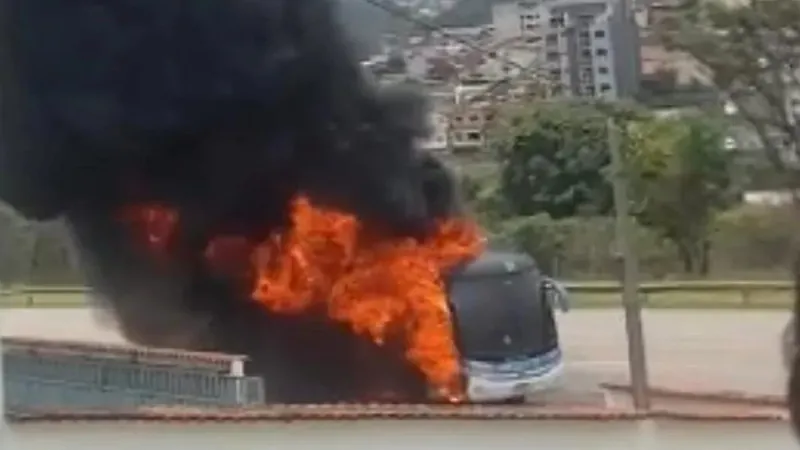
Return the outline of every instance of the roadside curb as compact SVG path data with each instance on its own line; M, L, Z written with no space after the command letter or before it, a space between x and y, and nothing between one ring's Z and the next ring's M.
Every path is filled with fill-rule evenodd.
M652 396L663 399L668 399L698 401L722 403L758 406L786 408L786 399L782 396L767 394L755 394L739 391L726 390L714 391L702 388L696 389L659 387L650 387L649 391ZM619 391L631 394L632 390L630 384L609 383L601 383L600 386L611 391Z

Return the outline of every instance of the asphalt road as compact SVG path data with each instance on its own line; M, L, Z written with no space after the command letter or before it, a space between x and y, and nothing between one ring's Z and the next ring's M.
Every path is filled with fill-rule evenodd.
M785 377L780 358L779 335L790 314L786 311L706 311L653 310L645 312L644 321L651 384L670 387L747 391L753 393L783 394ZM571 384L590 386L602 381L626 381L628 372L624 317L621 311L603 310L578 310L559 317L562 341L568 364L566 381ZM23 336L58 339L122 342L111 323L89 309L0 309L0 333L5 336Z

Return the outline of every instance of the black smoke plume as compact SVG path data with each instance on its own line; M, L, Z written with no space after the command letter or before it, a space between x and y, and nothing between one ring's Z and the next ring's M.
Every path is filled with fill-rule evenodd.
M264 376L269 401L298 402L368 399L387 391L408 400L425 398L424 377L404 361L400 349L380 348L316 314L291 317L273 315L249 302L245 284L216 274L205 265L202 253L212 236L235 233L254 242L287 225L289 200L298 193L357 214L364 221L395 235L423 236L436 218L459 211L450 177L439 160L414 150L414 140L425 135L425 103L415 91L379 88L367 81L336 22L332 4L323 0L0 0L0 197L30 219L66 218L74 234L84 268L102 306L111 310L127 338L138 344L246 353L253 359L249 370ZM121 206L145 202L162 202L178 209L181 221L170 251L177 257L160 264L135 244L115 217Z

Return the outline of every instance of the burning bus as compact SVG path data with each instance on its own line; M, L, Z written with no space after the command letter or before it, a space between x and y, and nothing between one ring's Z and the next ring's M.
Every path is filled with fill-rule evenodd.
M206 270L194 273L181 267L187 263L171 255L170 243L181 222L173 210L141 205L110 221L105 215L71 218L83 265L103 307L110 309L123 333L134 342L150 346L225 351L248 354L252 361L247 372L264 377L268 402L360 401L473 402L516 400L549 388L560 379L563 363L554 311L567 311L567 294L560 284L541 273L532 258L519 253L484 248L482 235L468 221L451 224L449 229L440 231L438 248L431 243L373 244L361 250L346 247L356 243L357 218L315 206L301 199L294 210L295 225L287 235L275 236L256 245L235 237L213 239L197 264ZM187 314L176 297L195 306ZM253 256L259 252L273 252L259 260ZM376 250L374 257L361 253Z
M264 378L267 399L281 404L347 401L409 401L495 399L527 394L558 373L560 354L548 296L562 298L555 285L539 275L530 259L486 252L483 233L461 203L451 175L441 160L415 146L428 133L426 98L418 91L380 86L366 79L337 20L334 3L329 0L118 0L113 2L0 0L0 198L31 220L65 219L72 231L88 281L127 339L139 345L248 354L250 372Z
M558 283L540 273L532 259L525 254L489 251L450 274L447 283L450 307L465 378L467 399L476 402L520 399L549 388L557 382L563 370L563 365L554 310L568 311L567 291Z

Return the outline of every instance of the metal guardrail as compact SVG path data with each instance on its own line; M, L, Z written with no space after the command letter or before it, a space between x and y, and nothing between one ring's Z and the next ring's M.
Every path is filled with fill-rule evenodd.
M672 293L731 293L739 296L741 304L746 305L751 303L756 293L761 292L791 292L794 287L790 281L710 281L701 280L693 281L649 282L640 285L639 291L645 299L651 294ZM56 306L62 303L66 305L74 305L76 300L60 301L51 296L66 295L75 296L89 294L91 290L82 286L31 286L14 289L12 296L8 297L7 304L18 306L36 306L37 302L51 306ZM565 287L570 294L584 295L613 294L621 293L620 283L601 281L591 281L589 282L560 282L561 286ZM8 295L12 293L0 291L0 305L3 301L2 294ZM49 298L47 301L36 297Z
M696 280L690 281L647 282L640 284L640 291L648 293L679 291L726 291L746 289L759 290L775 290L782 291L794 289L792 282L781 280L742 280L738 281L716 280ZM592 293L619 292L621 288L619 283L612 281L561 281L560 283L570 291L578 293ZM13 290L13 295L62 294L88 294L92 291L84 286L22 286ZM12 294L7 290L2 290L0 294Z
M244 361L244 356L199 353L82 343L65 343L27 339L3 339L3 363L6 405L10 408L62 408L69 407L120 408L153 405L240 406L264 404L264 390L262 378L244 376L240 363Z
M639 291L646 294L672 292L719 292L748 290L753 291L791 291L794 287L792 283L788 281L700 281L651 282L640 284ZM614 293L621 292L621 284L614 282L568 282L563 283L570 292L579 293Z
M676 281L668 282L644 283L640 285L639 292L642 303L646 306L650 301L650 295L670 293L683 293L688 297L694 294L729 294L738 296L738 302L732 301L719 301L720 306L726 304L731 305L736 304L747 307L757 304L756 298L758 293L788 293L794 290L794 285L788 281ZM566 283L567 289L574 294L612 294L621 293L621 284L610 282L590 282L588 283ZM705 303L713 305L714 301Z

